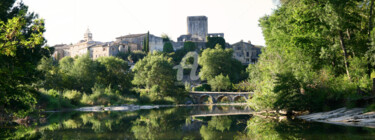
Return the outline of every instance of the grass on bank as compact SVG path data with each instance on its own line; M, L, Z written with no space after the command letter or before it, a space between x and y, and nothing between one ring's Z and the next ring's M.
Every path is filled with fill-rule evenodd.
M85 106L100 105L109 106L113 105L134 104L138 102L138 100L136 97L129 95L122 95L119 91L111 89L110 87L106 87L95 86L93 89L93 93L89 94L81 92L74 90L67 90L63 91L63 92L51 89L47 91L48 90L41 89L39 93L40 98L38 102L40 107L47 110L56 110L72 108Z

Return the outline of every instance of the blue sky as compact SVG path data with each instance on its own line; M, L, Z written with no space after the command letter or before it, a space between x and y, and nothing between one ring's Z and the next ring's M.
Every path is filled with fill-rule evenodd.
M29 6L29 10L39 14L40 18L45 19L46 25L46 31L45 36L48 41L47 44L52 45L63 43L68 44L77 42L83 38L83 34L86 30L88 26L93 34L93 39L97 41L114 41L116 37L129 34L144 33L148 31L152 34L159 36L164 33L168 35L175 41L179 35L186 34L187 30L186 20L187 16L191 16L204 15L208 17L208 29L209 33L225 33L225 40L231 44L242 40L246 41L250 40L253 44L260 45L265 44L258 20L260 17L271 14L277 7L273 0L189 0L185 1L177 0L23 0L25 4Z

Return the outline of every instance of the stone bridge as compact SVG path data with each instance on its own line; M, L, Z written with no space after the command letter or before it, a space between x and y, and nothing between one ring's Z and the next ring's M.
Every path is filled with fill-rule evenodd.
M206 98L207 98L211 99L212 103L216 103L222 101L222 100L225 96L230 102L234 102L240 100L241 98L247 100L253 97L253 92L197 92L193 91L195 92L189 92L190 97L193 98L194 102L194 103L201 104L203 103Z

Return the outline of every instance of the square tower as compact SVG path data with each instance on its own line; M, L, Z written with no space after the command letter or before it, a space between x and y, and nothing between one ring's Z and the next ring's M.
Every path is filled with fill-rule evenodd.
M208 34L208 28L207 17L205 16L191 16L187 17L188 35L191 35L191 37L200 41L206 41L206 37Z

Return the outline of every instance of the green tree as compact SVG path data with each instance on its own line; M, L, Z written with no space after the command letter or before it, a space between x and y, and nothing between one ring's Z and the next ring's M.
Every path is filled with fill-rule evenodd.
M132 82L135 85L146 88L147 89L153 89L153 94L157 97L162 97L172 95L173 97L173 91L175 87L174 83L176 82L176 72L173 68L173 63L172 58L165 56L165 54L157 53L153 53L148 55L144 58L136 63L133 70L134 74L134 78Z
M36 102L36 96L35 88L32 84L39 80L42 75L42 73L36 69L38 62L44 57L50 57L51 52L46 48L42 48L45 42L43 37L44 27L44 22L42 19L38 19L36 14L28 12L28 7L22 3L14 4L16 0L9 0L0 2L0 61L0 91L1 95L0 102L0 112L15 113L19 115L24 115L29 111L30 111Z
M213 91L219 91L219 92L223 90L227 90L231 87L231 83L229 77L227 76L225 76L221 74L219 75L214 78L209 80L208 83L211 87Z
M215 49L211 49L209 48L204 50L198 62L202 67L199 74L200 75L202 80L207 80L209 81L220 74L227 75L228 75L230 79L232 82L236 82L240 79L240 75L242 67L242 64L237 60L233 58L232 59L233 54L233 50L231 49L225 49L224 51L220 45L216 45Z
M224 38L222 37L207 37L206 48L211 48L211 49L215 48L218 43L223 49L225 49L226 43Z
M143 46L143 51L147 53L150 51L149 48L150 50L149 45L149 32L147 32L145 39L144 37Z
M71 88L82 92L91 93L91 88L95 85L98 74L98 71L102 71L106 69L103 67L100 68L100 64L99 66L98 62L94 61L90 58L88 54L87 54L77 58L74 62L74 64L68 75L72 77L75 80L70 82L74 83Z
M374 20L370 13L372 7L369 1L343 0L345 1L329 0L319 0L315 1L307 0L289 0L283 4L271 15L259 19L266 42L267 48L263 50L258 62L255 66L249 66L248 70L250 74L249 78L256 88L254 96L250 104L253 108L260 109L270 108L271 109L283 109L312 110L316 111L336 106L337 107L343 106L346 98L353 97L357 87L367 90L370 88L369 83L370 79L362 72L370 70L365 66L367 59L362 58L368 49L368 22Z
M42 79L38 81L38 85L46 89L54 89L59 88L61 80L59 73L59 70L57 65L56 67L56 62L51 58L43 57L45 58L42 58L38 66L37 65L37 70L38 70L45 74L44 75Z
M113 86L111 87L115 89L119 89L122 91L129 89L131 86L131 80L132 78L129 69L128 63L121 59L112 56L108 57L100 57L100 58L95 61L97 61L106 68L105 69L100 75L102 76L98 77L98 82L106 86Z
M173 46L171 42L166 42L163 47L163 52L168 53L174 52Z

